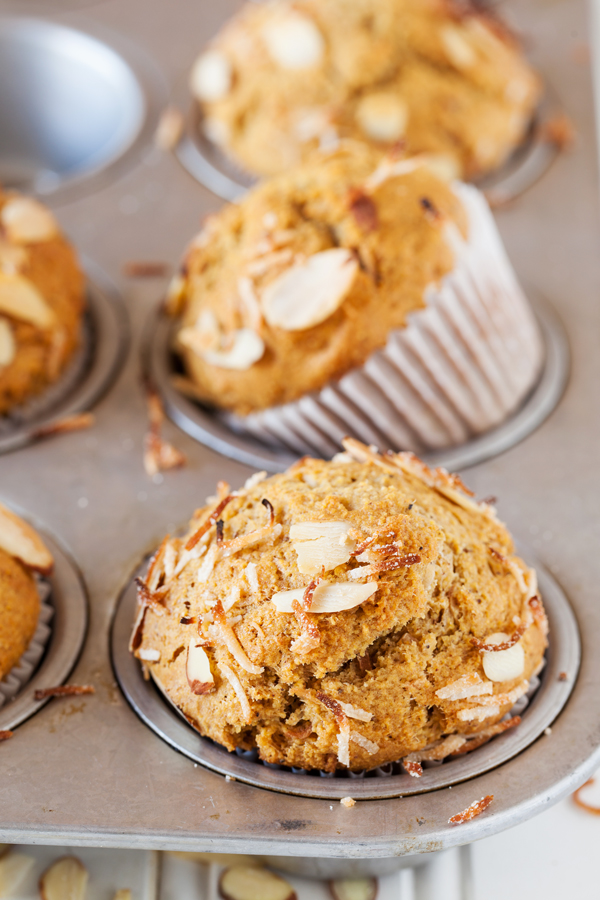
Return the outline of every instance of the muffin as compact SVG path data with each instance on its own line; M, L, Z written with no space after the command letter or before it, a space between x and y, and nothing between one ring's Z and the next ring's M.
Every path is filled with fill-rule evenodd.
M541 366L542 348L537 325L508 262L485 200L474 187L441 179L428 157L381 160L376 151L355 142L345 142L332 152L322 152L286 174L262 183L242 199L208 220L184 258L183 272L170 291L168 310L182 319L175 341L189 378L182 386L205 403L226 412L229 424L269 442L282 443L295 451L332 455L346 433L374 444L418 451L458 444L502 421L519 405L535 381Z
M194 728L230 750L257 750L263 762L323 771L370 769L402 758L409 772L426 760L469 751L508 726L503 717L528 689L528 679L542 667L548 627L533 571L515 555L511 537L488 504L475 502L457 477L442 470L430 470L412 454L382 455L351 439L344 452L331 461L303 458L285 473L268 478L263 473L253 476L239 492L220 482L219 495L195 513L184 538L166 537L139 584L139 607L130 647L160 688Z
M36 200L14 193L4 193L0 191L0 414L6 414L59 379L78 345L84 300L84 280L73 249L61 233L52 213Z
M268 176L285 171L317 147L330 147L341 138L359 139L384 152L400 143L409 155L425 152L439 154L453 174L472 180L500 166L525 137L542 90L540 80L525 60L516 38L495 14L474 4L442 0L279 0L269 3L247 3L198 58L189 77L192 94L200 103L204 133L250 172Z
M0 504L0 681L9 673L27 649L36 629L40 608L40 602L34 571L49 574L53 566L52 556L37 533L24 521Z

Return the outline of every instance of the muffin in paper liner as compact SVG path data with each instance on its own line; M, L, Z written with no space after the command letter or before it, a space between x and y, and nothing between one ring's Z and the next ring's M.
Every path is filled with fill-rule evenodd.
M468 214L469 236L465 241L454 224L445 225L445 236L455 255L455 268L438 283L427 287L425 308L409 313L407 327L391 331L386 346L369 357L365 364L322 389L296 401L241 416L228 412L219 413L229 426L237 432L246 432L269 444L282 445L300 453L333 454L344 436L349 434L367 443L423 452L460 444L500 423L516 410L536 382L543 362L543 346L536 320L508 259L488 205L478 189L456 182L452 186Z
M50 625L54 612L51 602L51 587L49 582L42 578L37 578L37 587L40 599L40 611L36 629L27 649L18 662L0 682L0 708L14 699L30 679L41 661L51 634L51 629Z

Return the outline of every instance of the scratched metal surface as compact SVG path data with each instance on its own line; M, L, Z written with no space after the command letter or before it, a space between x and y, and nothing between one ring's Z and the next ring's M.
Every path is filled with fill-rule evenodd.
M328 801L290 797L226 781L174 752L139 721L115 687L108 654L109 624L119 591L142 556L167 532L183 522L222 477L236 485L250 474L245 466L221 459L169 425L165 432L189 457L189 466L152 483L142 471L141 450L146 423L138 360L140 332L160 297L163 282L129 282L120 275L123 261L134 259L175 261L203 216L219 208L220 201L193 181L171 157L152 152L128 173L87 196L56 207L59 218L82 252L99 264L119 285L133 325L133 347L120 379L98 407L95 428L55 439L0 457L0 496L35 515L68 546L85 575L90 597L91 627L72 681L95 683L98 694L76 704L54 701L18 729L14 738L1 746L0 841L213 850L312 856L381 857L424 852L494 834L536 813L571 790L600 762L600 661L595 650L600 636L599 485L598 465L600 356L598 352L600 268L596 164L590 71L581 45L588 37L586 6L579 0L513 0L513 13L530 36L533 56L553 82L579 132L578 144L516 205L498 212L498 222L517 271L552 301L566 324L574 356L572 378L558 410L525 442L467 473L467 480L480 496L498 495L500 515L554 572L571 600L582 627L583 666L571 700L548 738L541 739L516 759L470 782L424 796L361 803L349 810ZM50 14L60 3L0 3L1 15L26 8L75 26L100 25L136 41L157 63L170 83L175 83L206 39L234 8L233 0L216 4L187 0L105 0L80 11L72 0L60 13ZM446 825L448 817L488 792L496 798L487 815L456 830Z

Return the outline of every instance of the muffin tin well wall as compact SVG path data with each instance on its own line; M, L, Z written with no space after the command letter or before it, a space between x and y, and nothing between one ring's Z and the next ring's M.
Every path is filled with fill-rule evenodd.
M0 786L0 840L78 843L360 858L415 854L473 840L522 821L548 800L568 794L598 765L600 671L596 651L600 635L597 589L600 574L597 550L598 495L596 446L600 433L600 412L596 397L600 363L596 348L600 309L595 301L600 275L596 172L590 72L572 61L571 52L587 36L584 0L507 0L520 25L535 36L536 61L556 86L581 135L571 157L561 158L514 206L497 212L502 234L519 275L546 295L567 327L574 360L572 379L558 408L526 441L469 472L465 479L478 496L498 495L501 519L527 540L567 593L582 631L582 667L568 703L550 729L514 759L471 780L421 796L360 802L348 811L336 801L291 796L230 781L174 751L137 718L115 684L108 652L109 630L119 591L138 561L210 494L219 478L239 486L251 472L247 467L213 453L167 422L163 434L188 456L188 467L149 479L142 468L142 450L147 421L137 350L143 330L168 281L124 279L120 274L125 261L146 260L175 265L201 217L218 209L218 201L169 156L150 151L118 179L106 179L101 190L64 195L59 219L78 247L116 280L133 320L134 346L121 377L98 407L94 428L36 443L0 457L0 482L3 498L38 515L66 542L83 570L90 593L90 629L70 682L94 684L97 693L80 704L54 700L15 730L15 737L0 747L4 777ZM218 6L182 0L174 8L162 0L112 0L91 6L85 22L73 13L61 13L60 24L87 33L118 34L128 45L131 40L175 81L214 30L239 4L229 0ZM495 802L480 819L453 830L447 819L489 792Z

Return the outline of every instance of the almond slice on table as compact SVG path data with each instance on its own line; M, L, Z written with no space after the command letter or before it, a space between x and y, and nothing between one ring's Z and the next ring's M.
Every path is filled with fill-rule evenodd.
M525 657L523 645L519 641L512 646L504 650L496 651L483 651L482 656L482 663L485 674L492 682L503 682L512 680L522 676L525 668ZM486 644L501 644L510 640L510 636L505 633L495 633L485 639Z
M378 590L378 582L368 582L364 584L357 584L345 582L319 584L316 588L313 595L310 613L331 613L355 608L372 596ZM293 605L295 601L302 603L306 588L293 589L295 590L278 592L272 596L271 600L279 613L294 613Z
M278 17L264 26L262 30L262 36L271 58L284 69L294 70L310 68L319 64L325 53L325 41L317 26L310 18L295 12L291 12Z
M14 243L35 243L48 241L56 236L59 232L58 224L50 211L40 203L32 198L19 196L9 199L0 210L0 222L8 239Z
M329 882L329 889L332 896L333 900L375 900L378 892L378 883L376 879L372 878L364 878L362 879L339 879Z
M289 535L297 555L297 566L300 573L310 575L319 574L322 570L329 571L349 560L357 543L347 538L348 533L352 527L349 523L342 521L328 521L324 522L300 522L292 524Z
M80 860L73 856L67 856L58 860L49 867L40 878L39 887L41 900L85 900L88 878L87 870Z
M9 322L7 320L0 318L0 368L10 365L14 360L16 353L16 344L13 332Z
M0 897L9 897L13 895L33 868L35 862L34 858L23 854L12 852L9 848L6 852L2 849L5 845L0 845Z
M214 677L211 671L210 662L205 650L198 642L198 638L192 638L188 646L188 650L186 666L186 676L192 693L202 695L214 690Z
M118 889L115 894L113 900L133 900L132 890L128 889Z
M55 314L34 285L26 278L17 274L8 274L0 271L0 312L19 320L29 323L41 329L51 328L55 322Z
M10 555L16 558L29 567L45 575L49 575L53 567L53 557L37 533L29 524L0 504L0 548Z
M404 135L408 118L408 108L402 99L389 93L380 92L364 96L359 102L356 112L356 116L359 126L366 135L375 140L391 143L399 140Z
M269 325L289 331L297 331L313 327L329 318L343 303L352 286L359 268L357 260L350 250L343 248L333 248L313 254L304 261L294 265L268 285L263 292L261 300L264 316Z
M219 893L224 900L297 900L297 896L292 886L281 877L266 869L249 866L234 866L224 870L219 881Z
M232 84L232 67L227 57L218 50L209 50L198 57L192 68L190 76L190 91L197 99L207 102L213 102L223 99L230 91Z

